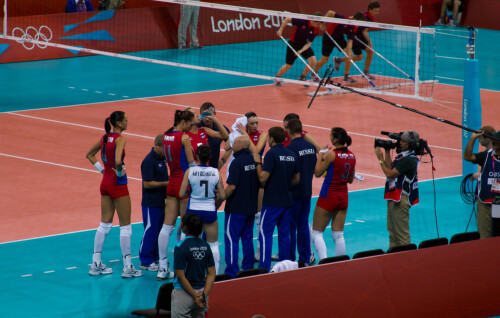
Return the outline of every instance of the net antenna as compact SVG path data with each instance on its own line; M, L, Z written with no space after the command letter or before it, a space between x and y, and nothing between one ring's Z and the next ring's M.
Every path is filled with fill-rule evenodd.
M325 31L324 34L326 34L328 37L335 45L338 49L349 61L361 74L372 86L372 87L376 87L376 85L367 77L365 73L361 71L361 70L358 66L340 46L333 38L329 33Z
M385 57L362 41L356 36L355 35L355 40L366 48L371 51L382 59L386 62L388 63L404 75L408 78L413 81L415 81L415 79L402 70L393 63L386 58Z

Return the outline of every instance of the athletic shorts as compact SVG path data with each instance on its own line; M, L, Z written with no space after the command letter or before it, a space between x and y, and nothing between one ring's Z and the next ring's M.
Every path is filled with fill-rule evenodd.
M336 46L332 41L328 35L324 34L323 36L322 43L322 56L326 56L329 57ZM347 48L347 43L344 36L340 36L342 37L335 37L333 38L338 45L343 49Z
M353 45L352 49L353 53L354 56L363 54L362 53L362 50L366 50L366 48L364 44L360 43L357 39L366 44L367 44L367 42L364 36L360 35L359 37L356 33L357 40L355 37L353 40Z
M186 213L193 213L199 216L201 220L204 224L210 224L214 223L217 219L217 211L204 211L187 209Z
M128 188L126 184L122 185L118 185L105 183L101 183L100 188L100 192L102 196L108 196L112 199L116 199L121 197L128 196L129 194Z
M286 58L286 64L291 65L292 65L297 58L297 57L293 51L287 45ZM309 57L314 56L314 53L311 47L305 51L300 54L303 58L307 60ZM297 44L293 42L289 41L288 43L291 45L296 52L301 49L302 49L305 44Z
M167 186L167 188L166 192L167 196L174 197L180 200L183 200L189 198L189 195L186 196L181 198L179 195L181 185L172 185L170 182Z
M331 199L320 197L318 198L317 205L318 206L323 209L330 212L341 210L346 210L348 207L348 198L347 196L345 197L331 198Z

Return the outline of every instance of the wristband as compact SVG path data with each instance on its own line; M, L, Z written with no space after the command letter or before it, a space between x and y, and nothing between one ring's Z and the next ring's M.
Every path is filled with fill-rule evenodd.
M191 167L196 167L197 166L195 161L192 161L188 163L188 166Z
M328 151L328 149L323 149L318 152L320 153L327 153Z
M99 173L102 173L104 169L104 168L100 162L98 160L94 165L94 166Z
M262 163L260 162L255 162L255 165L262 165Z
M116 173L117 177L122 177L124 174L124 169L123 166L121 171L116 170Z

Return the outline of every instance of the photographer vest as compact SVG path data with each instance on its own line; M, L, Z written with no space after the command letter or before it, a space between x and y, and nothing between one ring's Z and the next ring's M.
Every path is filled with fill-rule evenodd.
M417 168L414 174L411 179L408 178L403 174L395 178L386 179L384 199L387 200L391 200L397 202L401 201L401 195L404 194L408 196L409 202L411 206L415 205L419 203L418 184L418 179ZM409 152L402 153L392 162L391 169L393 169L397 163L405 158L410 157L417 158L417 167L420 162L413 151Z
M479 183L479 198L481 202L491 204L493 200L496 196L500 196L500 160L496 160L494 157L494 150L490 149L487 154L483 167Z

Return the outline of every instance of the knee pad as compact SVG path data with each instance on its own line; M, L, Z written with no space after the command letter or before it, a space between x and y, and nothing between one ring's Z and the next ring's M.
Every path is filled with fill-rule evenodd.
M219 250L219 245L218 241L214 242L208 242L209 245L212 251L212 253L220 251Z
M120 236L127 237L131 237L132 235L132 229L131 225L127 225L125 226L121 226L120 229Z
M340 239L343 239L344 238L344 234L343 231L332 231L332 237L334 241L336 241Z
M311 229L310 235L311 233L311 238L314 239L316 237L321 237L322 239L323 235L323 232L314 230Z
M163 224L162 229L161 228L160 234L164 234L168 236L170 236L173 232L176 226Z
M100 222L100 224L97 230L105 235L109 234L109 231L110 233L112 227L112 223L106 223Z

